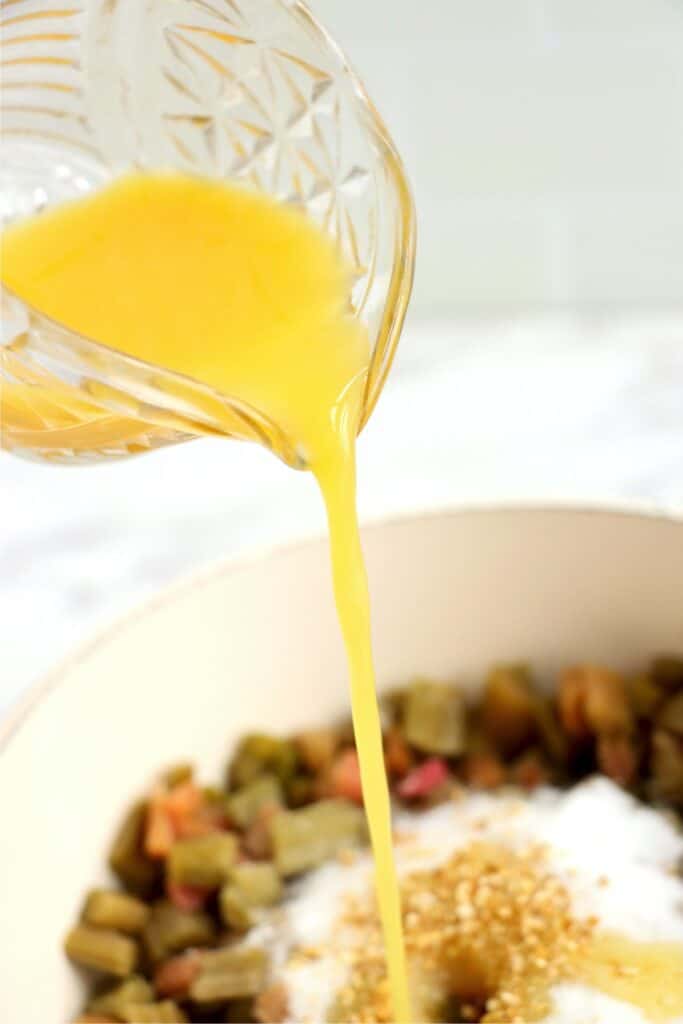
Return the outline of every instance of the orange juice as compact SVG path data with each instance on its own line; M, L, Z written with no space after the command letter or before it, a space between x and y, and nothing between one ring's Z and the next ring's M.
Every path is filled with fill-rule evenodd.
M73 330L137 358L198 380L258 410L288 435L318 480L328 513L335 596L349 661L353 715L365 803L375 860L377 897L382 921L395 1020L409 1021L410 1011L399 896L392 851L390 810L370 642L369 600L356 513L355 488L355 443L370 355L367 334L346 314L350 277L332 242L301 213L252 193L225 185L171 174L135 175L125 177L97 194L19 224L7 231L2 244L2 278L19 297ZM6 415L33 428L30 385L6 385L2 398ZM40 398L55 423L71 423L70 397L58 392ZM91 431L134 429L123 420L101 422L78 419L79 442L87 448Z
M679 1020L683 1014L683 948L680 943L652 942L641 943L616 934L601 933L594 938L579 965L579 974L583 982L600 990L613 998L639 1007L650 1022Z

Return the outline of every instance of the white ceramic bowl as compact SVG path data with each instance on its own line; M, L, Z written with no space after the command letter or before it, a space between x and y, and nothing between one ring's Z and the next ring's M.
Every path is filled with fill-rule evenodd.
M0 914L3 932L0 961L0 1020L25 1024L63 1024L79 1007L79 981L59 949L63 933L77 912L84 888L104 879L102 867L112 829L124 807L162 766L184 757L195 759L209 778L222 771L232 744L241 733L254 727L285 731L325 720L347 706L345 666L333 607L325 544L314 542L279 550L265 557L229 564L171 590L109 629L46 680L0 732ZM653 651L683 650L683 523L660 518L603 511L509 510L451 512L392 522L367 529L365 540L373 600L375 649L380 686L396 684L417 671L457 678L474 687L487 664L501 658L530 658L548 680L557 666L577 658L604 660L615 666L635 666Z

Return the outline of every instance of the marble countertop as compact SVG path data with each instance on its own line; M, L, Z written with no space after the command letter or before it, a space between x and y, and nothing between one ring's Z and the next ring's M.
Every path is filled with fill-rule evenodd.
M363 519L440 504L542 501L638 504L683 511L683 313L584 318L564 317L412 323L406 328L397 364L377 410L359 445L359 503ZM123 463L75 469L45 467L0 455L0 651L0 714L40 675L100 625L180 576L238 551L324 529L321 505L310 477L290 472L267 453L250 446L203 440Z

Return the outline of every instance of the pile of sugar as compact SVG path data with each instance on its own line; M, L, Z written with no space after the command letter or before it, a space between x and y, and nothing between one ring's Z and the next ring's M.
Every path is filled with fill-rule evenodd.
M644 806L603 777L591 779L567 792L543 788L527 798L512 794L471 795L422 813L399 812L395 821L397 862L402 875L435 867L449 859L455 851L479 840L521 850L532 844L544 844L548 851L547 865L567 888L576 916L596 916L601 929L617 932L639 941L683 942L683 883L674 870L683 853L683 838L664 814ZM274 979L284 982L289 994L289 1018L293 1021L325 1021L335 995L343 986L348 975L349 949L357 939L352 928L339 927L349 898L371 899L372 863L369 855L361 854L352 863L330 862L295 885L286 905L275 918L253 930L249 941L268 946L272 957ZM546 1024L612 1024L642 1024L646 1020L638 1010L582 985L564 983L553 989L554 1008ZM316 950L334 945L334 954L315 955Z
M651 1024L647 1017L637 1008L579 984L564 983L553 988L554 1009L542 1024ZM669 1019L668 1024L683 1024L683 1018L678 1017Z

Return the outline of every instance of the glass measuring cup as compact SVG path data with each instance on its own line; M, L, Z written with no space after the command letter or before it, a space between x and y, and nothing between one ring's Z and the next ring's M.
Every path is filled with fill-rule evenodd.
M300 0L47 0L1 0L0 13L3 49L0 148L0 217L4 223L95 189L126 170L167 168L240 183L301 207L335 238L354 273L349 299L350 310L366 327L372 348L361 426L368 420L388 372L407 306L413 275L415 230L412 200L399 156L382 121L344 55ZM258 410L189 378L136 359L72 331L45 316L1 286L0 422L2 446L17 455L68 463L127 456L208 433L262 442L292 466L302 466L302 456L281 429Z

